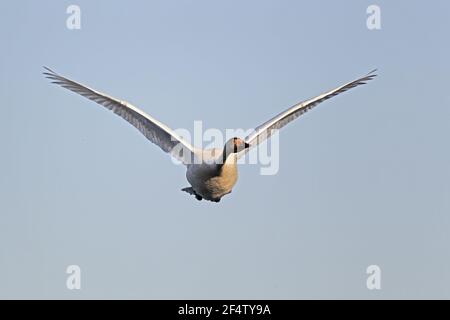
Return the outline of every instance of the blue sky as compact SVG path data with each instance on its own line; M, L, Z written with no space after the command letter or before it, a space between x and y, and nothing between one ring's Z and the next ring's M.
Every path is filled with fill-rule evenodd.
M343 4L330 1L77 1L18 1L1 3L0 104L1 173L0 186L0 298L363 298L450 298L450 178L448 138L450 131L450 113L448 24L450 8L448 1L434 1L432 5L422 1L348 1ZM261 176L257 165L240 167L240 180L232 193L219 204L197 202L179 189L188 186L183 168L172 164L169 158L124 121L84 98L49 84L41 74L43 64L57 72L132 103L173 128L193 129L194 120L202 120L205 128L249 128L258 125L289 106L377 68L379 77L368 85L327 101L280 132L280 170L276 176ZM366 287L366 267L376 263L382 270L382 290L369 291ZM381 7L382 30L371 31L366 28L366 7L375 3ZM71 291L66 288L66 266L78 264L82 271L82 289ZM66 29L66 8L73 3L81 7L81 30Z

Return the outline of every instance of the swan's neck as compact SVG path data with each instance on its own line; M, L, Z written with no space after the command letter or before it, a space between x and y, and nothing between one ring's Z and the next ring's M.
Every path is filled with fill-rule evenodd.
M219 169L223 169L221 168L225 165L235 165L237 161L237 154L232 152L227 152L227 148L224 148L221 155L219 159L221 160L219 164L218 165Z

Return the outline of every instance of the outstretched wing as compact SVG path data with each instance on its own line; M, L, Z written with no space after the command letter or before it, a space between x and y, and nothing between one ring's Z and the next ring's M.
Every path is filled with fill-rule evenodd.
M365 76L345 84L339 87L313 98L299 103L284 111L263 124L257 127L254 132L245 138L245 142L249 143L253 147L259 144L271 136L273 130L279 129L283 127L316 106L322 102L350 89L366 83L376 77L375 70L373 70ZM240 156L246 153L243 151ZM247 152L250 149L246 149Z
M194 147L180 137L172 130L169 127L155 119L138 108L127 102L117 99L83 85L60 75L48 68L44 67L46 71L44 75L54 83L83 96L105 107L124 119L139 130L146 138L158 146L164 151L170 154L179 160L186 164L190 162L195 151Z

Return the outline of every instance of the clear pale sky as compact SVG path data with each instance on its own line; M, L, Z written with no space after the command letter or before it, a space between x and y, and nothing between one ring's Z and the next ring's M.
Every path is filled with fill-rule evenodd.
M181 298L268 298L272 299L323 298L450 298L450 147L449 32L450 3L446 1L333 1L1 1L0 104L1 175L0 186L0 298ZM179 189L188 186L183 167L173 165L169 157L123 120L90 101L52 85L41 74L43 64L55 71L136 105L173 128L193 128L194 120L202 120L205 128L249 128L258 125L289 106L378 68L379 77L369 84L329 100L280 131L280 170L276 176L261 176L257 165L240 166L240 179L233 192L219 203L199 202ZM366 289L366 267L374 264L382 268L381 290ZM72 3L81 7L81 30L66 29L66 8ZM66 268L70 265L81 266L81 290L66 289ZM366 29L367 7L375 3L381 7L381 30Z

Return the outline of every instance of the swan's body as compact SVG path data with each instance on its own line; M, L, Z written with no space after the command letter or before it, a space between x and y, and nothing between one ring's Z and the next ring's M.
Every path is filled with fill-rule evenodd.
M165 151L185 164L187 168L186 177L192 187L181 189L193 195L199 200L203 199L218 202L222 197L231 192L238 179L237 160L251 148L257 145L269 137L273 131L281 128L323 101L373 79L376 75L372 72L363 77L348 83L314 98L297 104L276 116L255 129L255 131L244 139L232 138L226 143L223 149L202 150L195 148L176 134L173 130L136 107L124 101L117 99L61 76L46 67L44 74L53 82L96 102L111 110L137 128L145 137Z
M193 194L200 200L203 198L207 200L218 202L225 195L231 193L232 190L238 179L237 160L236 154L231 154L222 165L215 163L220 163L220 159L218 159L212 163L190 164L187 166L186 177L192 187L183 189L183 190ZM222 151L219 149L215 149L216 154Z

